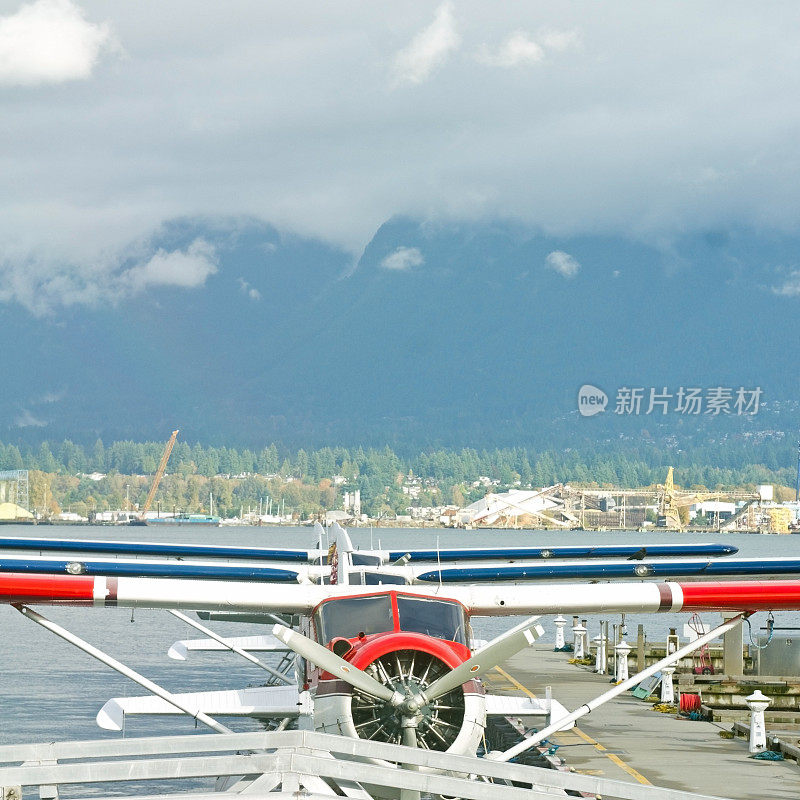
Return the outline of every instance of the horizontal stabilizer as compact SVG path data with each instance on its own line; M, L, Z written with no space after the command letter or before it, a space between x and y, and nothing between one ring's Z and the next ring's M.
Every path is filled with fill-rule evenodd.
M227 690L177 694L174 696L188 706L212 716L236 716L274 719L292 718L311 714L312 702L308 692L299 693L296 685L275 687L256 687L239 690ZM163 699L153 696L113 698L106 702L97 715L96 720L99 727L108 730L122 730L125 715L178 715L184 713Z
M268 635L252 635L254 636L225 637L225 641L229 644L249 652L275 652L284 653L289 651L288 647L274 636ZM230 651L230 648L213 639L204 638L177 641L169 648L168 657L177 660L186 660L190 651L202 652L213 651L219 652L224 651Z
M488 694L486 694L486 712L488 716L521 717L549 717L553 719L560 719L567 716L569 712L562 704L555 700L548 700L544 698L537 698ZM561 730L571 729L576 723L572 722L565 725Z

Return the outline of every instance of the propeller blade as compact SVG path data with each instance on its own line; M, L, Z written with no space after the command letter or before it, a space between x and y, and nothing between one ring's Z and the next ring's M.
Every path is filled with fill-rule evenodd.
M283 642L296 653L322 669L343 680L366 694L389 702L394 706L398 706L406 699L402 694L384 685L365 672L355 667L328 649L301 634L282 625L277 624L272 628L273 635Z
M493 640L478 650L468 659L460 665L435 681L422 692L426 700L430 701L446 694L470 680L483 674L524 648L533 644L544 632L541 626L534 624L539 617L532 617Z
M411 717L403 716L401 723L402 729L402 744L406 746L415 748L418 746L417 735L417 721L415 717Z

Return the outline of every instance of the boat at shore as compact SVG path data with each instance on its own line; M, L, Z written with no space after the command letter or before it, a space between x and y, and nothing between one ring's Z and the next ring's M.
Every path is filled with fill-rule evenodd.
M220 525L221 519L219 516L208 514L178 514L171 517L159 517L146 519L146 526L165 525L180 525L197 526L216 527Z

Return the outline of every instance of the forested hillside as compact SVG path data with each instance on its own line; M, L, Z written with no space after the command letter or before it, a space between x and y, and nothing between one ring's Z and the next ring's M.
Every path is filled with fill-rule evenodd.
M273 444L257 451L177 442L158 496L163 509L195 511L208 507L208 493L213 492L217 511L226 516L273 501L304 514L338 507L343 489L361 489L364 510L372 516L388 511L403 513L413 501L402 487L419 486L414 505L464 504L486 493L516 486L540 487L562 482L631 488L650 486L664 481L667 466L675 466L675 482L685 487L716 489L768 483L785 486L795 485L795 447L783 436L754 443L750 439L700 446L689 451L647 443L609 442L585 449L533 451L526 448L434 450L403 456L390 449L330 447L292 451ZM31 491L32 506L42 508L46 497L63 509L86 511L125 508L128 496L132 504L143 503L163 449L163 443L122 441L106 445L98 439L89 449L68 441L42 444L34 449L0 443L0 470L27 469L35 471Z

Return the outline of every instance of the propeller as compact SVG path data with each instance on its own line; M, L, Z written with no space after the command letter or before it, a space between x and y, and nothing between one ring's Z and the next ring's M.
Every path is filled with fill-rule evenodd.
M347 682L352 686L369 695L383 700L396 707L404 703L406 699L404 695L384 685L365 672L352 665L328 649L305 636L282 625L276 624L272 631L274 635L296 653L310 662Z
M383 700L395 708L400 716L401 742L409 747L418 747L418 727L430 704L472 679L484 674L519 651L532 644L543 634L543 629L536 624L537 617L532 617L493 640L477 651L467 660L430 684L427 688L405 686L402 692L387 686L326 648L307 637L282 625L275 625L272 632L281 641L297 654L368 695Z
M468 659L420 692L425 703L446 694L473 678L481 676L516 653L535 642L544 632L542 626L534 624L540 617L536 616L528 619L519 625L496 638L478 650Z

